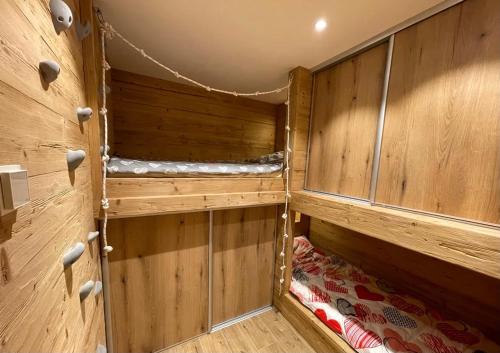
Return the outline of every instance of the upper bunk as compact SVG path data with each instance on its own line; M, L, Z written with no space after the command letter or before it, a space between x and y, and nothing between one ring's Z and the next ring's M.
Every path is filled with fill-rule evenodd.
M107 184L109 204L108 214L110 218L130 217L205 210L284 203L284 187L282 175L283 159L283 108L279 105L215 93L178 83L144 76L118 70L111 70L108 80L109 91L109 159L107 171Z

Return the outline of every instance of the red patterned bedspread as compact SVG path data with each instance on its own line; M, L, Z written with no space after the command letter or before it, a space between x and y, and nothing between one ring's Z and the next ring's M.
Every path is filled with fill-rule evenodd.
M397 291L384 281L365 274L362 270L335 256L328 256L313 247L306 237L294 238L293 273L290 291L323 322L359 352L370 353L397 353L401 352L418 353L500 353L500 347L489 340L479 331L459 321L452 321L436 310L427 306L421 301Z

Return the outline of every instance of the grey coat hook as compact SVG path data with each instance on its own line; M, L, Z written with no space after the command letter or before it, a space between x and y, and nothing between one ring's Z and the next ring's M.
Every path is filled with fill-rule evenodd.
M76 111L78 118L78 119L82 122L89 120L92 116L93 112L92 108L88 107L78 107Z
M73 22L73 15L71 10L69 6L62 0L50 0L49 6L52 17L53 24L55 29L58 34L61 32L70 28Z
M99 236L99 231L95 231L93 232L89 232L87 237L88 241L88 242L92 242L93 241Z
M92 31L92 29L89 21L84 24L82 24L78 21L77 20L76 27L76 31L79 39L82 40L86 38Z
M94 287L94 282L91 280L88 281L80 287L79 291L80 301L82 301L86 298L88 297L88 296L92 291Z
M46 61L41 61L39 64L39 69L43 78L45 82L50 83L56 80L61 70L60 65L56 62L52 60L44 60Z
M71 265L77 261L83 253L85 249L84 243L78 242L70 248L63 256L63 264L65 268Z
M86 154L84 150L68 150L67 153L67 162L69 170L72 171L76 169L82 162L86 156Z

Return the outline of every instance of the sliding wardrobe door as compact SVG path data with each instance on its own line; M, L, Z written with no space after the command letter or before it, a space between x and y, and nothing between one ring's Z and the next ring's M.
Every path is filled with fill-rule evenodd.
M375 202L494 223L500 223L500 0L467 0L462 3L396 34L395 40L382 146L380 169Z
M383 43L315 75L314 80L313 106L310 136L310 149L306 187L310 190L339 194L360 198L368 199L369 195L372 166L377 126L382 96L388 44Z
M109 220L108 237L115 250L109 254L110 286L113 342L115 352L154 352L198 335L208 330L208 264L209 212Z
M213 283L212 300L213 304L212 323L215 325L255 310L272 304L274 249L276 218L276 205L267 207L259 207L214 211L213 216Z

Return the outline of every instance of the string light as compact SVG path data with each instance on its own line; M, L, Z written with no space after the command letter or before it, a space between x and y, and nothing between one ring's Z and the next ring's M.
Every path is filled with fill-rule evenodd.
M280 268L281 272L280 277L279 296L282 294L286 267L286 263L285 252L287 247L287 243L289 236L288 232L289 224L288 216L289 206L289 199L291 195L290 190L289 172L290 168L289 161L290 163L290 155L292 152L290 141L290 108L289 104L290 100L290 88L292 84L293 77L294 76L290 75L288 85L286 105L287 105L286 124L285 128L286 132L286 138L285 159L284 168L285 172L284 176L285 180L285 202L284 211L282 218L284 219L283 224L283 228L282 247L280 255L282 260L282 263Z
M101 13L99 16L100 21L103 22L103 30L110 35L104 35L109 39L118 38L141 55L160 67L174 75L176 77L184 80L196 86L203 88L208 91L212 91L237 96L258 96L279 93L289 89L289 85L283 86L283 87L268 91L243 92L229 91L208 86L195 80L183 75L175 70L161 63L145 52L145 50L138 47L127 39L110 24L104 21Z
M293 79L292 75L289 76L287 85L279 88L267 91L243 92L229 91L208 86L186 76L161 63L146 53L144 49L140 49L112 27L109 23L104 21L101 11L97 10L97 16L101 23L101 48L103 68L102 69L102 81L104 87L106 71L112 67L106 62L105 45L105 39L120 38L123 42L136 51L142 56L172 74L176 77L184 80L209 92L211 91L236 96L257 96L273 94L287 91L287 99L285 103L287 107L286 122L286 146L284 156L285 201L283 217L283 227L282 248L279 255L282 259L281 270L279 293L281 295L285 280L284 275L287 267L285 261L287 239L289 238L288 227L289 198L291 198L289 176L289 167L290 155L292 152L290 145L290 89ZM109 158L107 148L104 147L102 161L102 197L101 204L103 211L103 231L102 231L104 247L104 255L113 250L112 246L108 245L107 240L107 228L109 201L106 196L106 186L107 182L106 177L107 165ZM102 107L100 110L104 123L104 146L108 146L108 125L106 103L106 90L102 90Z
M107 165L109 160L108 149L105 147L108 146L108 129L107 108L107 103L106 99L107 95L105 88L102 91L102 106L99 112L103 118L104 126L104 144L102 160L102 194L101 205L103 212L102 234L104 247L103 248L104 253L102 254L105 256L114 249L108 245L107 238L107 227L108 217L109 201L107 198L107 188L106 190L107 182L106 176L107 170ZM113 39L112 31L107 30L110 26L104 25L101 29L101 40L102 70L102 85L105 86L106 78L106 72L109 66L106 60L105 47L105 38Z

